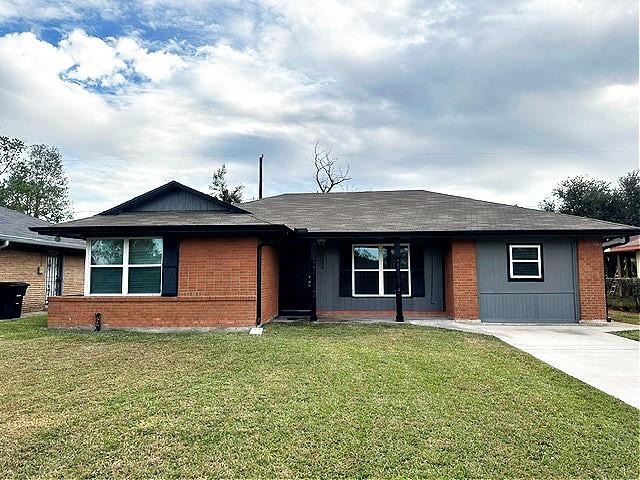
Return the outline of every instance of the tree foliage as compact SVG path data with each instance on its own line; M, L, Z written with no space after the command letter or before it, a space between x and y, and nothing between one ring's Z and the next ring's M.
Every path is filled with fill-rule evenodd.
M11 167L21 156L26 148L26 144L22 140L6 136L0 136L0 177L11 168Z
M6 176L0 183L0 205L27 214L53 222L59 222L71 218L68 181L64 171L62 157L57 148L45 145L34 145L23 149L25 153L15 158L9 168Z
M227 173L226 165L224 163L221 167L214 171L211 182L209 186L209 190L214 197L226 203L240 203L242 200L242 196L244 188L244 185L238 185L234 187L229 187L226 177Z
M540 205L544 210L593 218L632 225L640 226L640 170L633 170L618 179L617 185L612 186L610 182L585 176L577 176L566 179L557 185L553 190L551 196L546 198Z

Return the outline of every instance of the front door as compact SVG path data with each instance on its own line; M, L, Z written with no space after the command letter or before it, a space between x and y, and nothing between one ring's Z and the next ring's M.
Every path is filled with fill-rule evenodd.
M62 294L62 255L57 252L49 252L46 256L45 284L46 292L46 305L50 296L58 296Z
M280 280L279 289L279 306L280 314L286 316L302 316L310 315L311 311L311 293L312 289L311 274L311 264L310 243L307 241L294 241L284 244L280 251L280 263L279 276Z

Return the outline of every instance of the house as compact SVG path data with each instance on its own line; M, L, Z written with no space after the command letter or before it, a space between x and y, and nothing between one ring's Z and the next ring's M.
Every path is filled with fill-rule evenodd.
M606 276L609 278L640 278L640 246L640 235L636 235L629 238L628 242L622 245L615 246L605 249Z
M53 225L48 222L0 206L0 282L25 282L30 285L23 300L23 313L45 311L49 297L71 294L83 293L85 246L85 241L37 234L28 228L35 226L41 227Z
M639 233L636 227L423 191L398 191L284 194L232 206L178 183L171 182L92 217L32 229L40 233L87 240L84 296L51 298L49 326L92 328L98 312L105 327L245 327L266 322L277 316L340 317L356 316L397 318L446 316L461 321L559 323L604 320L606 315L602 239Z

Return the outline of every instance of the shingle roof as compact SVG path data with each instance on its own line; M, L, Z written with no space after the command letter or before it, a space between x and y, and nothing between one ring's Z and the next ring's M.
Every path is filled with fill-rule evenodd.
M325 194L308 193L280 195L240 204L246 213L234 213L230 211L204 210L135 211L116 214L100 214L92 217L36 228L44 233L75 236L84 238L93 234L107 234L120 228L127 233L156 231L170 233L205 231L224 231L237 232L306 229L311 233L328 234L407 232L434 233L542 232L591 233L609 237L639 233L640 228L603 221L524 208L419 190L345 192Z
M180 226L256 226L271 225L271 223L258 218L250 213L230 213L218 211L163 211L159 212L133 212L114 215L96 215L91 217L60 223L55 226L61 228L71 227L75 228L80 227L84 228L93 227L136 227L145 226L160 227L169 226L173 227Z
M13 243L18 243L61 248L80 249L85 249L85 242L81 240L74 240L61 238L60 241L56 241L54 236L40 235L30 230L29 227L44 226L50 226L54 224L4 207L0 207L0 240L7 240Z
M613 253L617 253L633 251L640 250L640 235L639 235L629 237L629 242L623 245L612 247L606 251Z
M452 232L581 231L639 231L636 227L598 220L519 207L420 190L401 190L395 191L344 192L324 194L311 193L299 194L284 194L244 203L241 207L273 223L282 223L291 228L307 228L310 232L325 233L417 232Z

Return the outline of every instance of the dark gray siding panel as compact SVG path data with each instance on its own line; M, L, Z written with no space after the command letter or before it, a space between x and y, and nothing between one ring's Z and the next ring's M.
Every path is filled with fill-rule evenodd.
M543 243L543 261L544 281L524 282L508 282L508 260L507 247L509 239L477 241L477 261L480 319L486 322L575 323L577 319L576 278L576 252L575 241L568 239L518 239L513 243Z
M334 245L326 245L318 248L317 257L317 309L328 311L352 311L356 310L373 311L395 310L395 297L339 297L339 248ZM435 246L425 245L424 256L425 296L418 298L403 298L403 308L407 311L441 311L443 307L443 254L441 249Z
M221 205L185 191L180 190L171 192L161 197L157 198L131 209L130 211L224 211Z

